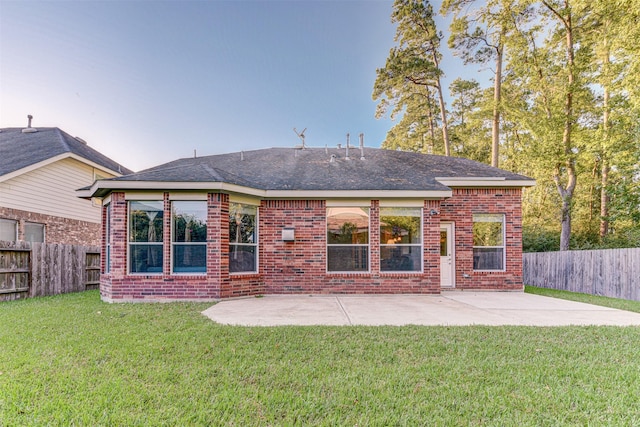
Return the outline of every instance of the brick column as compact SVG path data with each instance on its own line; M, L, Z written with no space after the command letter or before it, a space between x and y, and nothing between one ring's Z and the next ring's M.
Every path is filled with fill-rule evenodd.
M370 272L373 274L380 274L380 229L379 206L379 200L371 200L370 209L370 219L369 240L370 262Z
M423 265L425 277L425 285L439 292L440 288L440 224L441 216L440 214L441 204L439 200L425 200L423 210Z
M127 268L127 217L128 211L124 193L122 192L115 192L111 194L111 277L121 278L126 274Z
M220 298L224 285L229 284L229 251L228 247L229 235L229 227L228 223L229 209L229 198L228 194L216 193L209 193L207 197L207 282L213 291L214 297Z

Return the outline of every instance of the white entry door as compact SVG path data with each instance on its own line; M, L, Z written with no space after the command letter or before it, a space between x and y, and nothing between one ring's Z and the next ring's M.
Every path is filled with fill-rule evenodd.
M440 228L440 257L441 287L446 288L451 288L455 286L455 271L454 248L454 223L446 223L442 222Z

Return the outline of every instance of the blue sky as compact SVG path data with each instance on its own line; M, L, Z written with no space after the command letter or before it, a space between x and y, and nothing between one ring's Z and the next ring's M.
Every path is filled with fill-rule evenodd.
M394 122L388 119L375 120L375 103L371 98L376 68L383 67L396 30L390 21L393 1L125 1L45 2L0 0L0 127L25 127L28 113L34 115L34 127L58 127L87 141L89 145L128 167L139 170L179 158L220 153L300 144L292 128L306 129L306 144L321 147L345 142L347 132L357 144L358 133L365 133L365 145L379 147ZM455 59L448 58L446 64L456 67Z

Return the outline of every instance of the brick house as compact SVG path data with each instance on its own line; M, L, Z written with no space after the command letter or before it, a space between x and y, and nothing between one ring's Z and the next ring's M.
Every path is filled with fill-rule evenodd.
M370 148L277 148L182 159L129 175L102 181L80 191L78 196L103 198L103 259L100 296L107 301L204 300L263 294L376 293L439 293L443 288L509 290L522 290L521 189L535 184L529 178L466 159Z
M71 136L58 128L35 128L30 126L26 128L0 128L0 241L24 241L92 245L98 245L100 241L101 207L98 199L83 200L76 197L76 189L92 184L96 179L118 177L131 171L88 146L83 140Z

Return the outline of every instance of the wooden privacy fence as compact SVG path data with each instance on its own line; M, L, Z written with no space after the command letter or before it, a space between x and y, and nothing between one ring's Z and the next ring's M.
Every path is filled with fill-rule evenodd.
M0 242L0 301L19 299L28 297L52 295L94 289L99 286L100 264L100 252L98 246L89 246L20 242Z
M529 285L617 298L640 301L640 248L619 249L528 253L523 254L523 277L524 283Z

